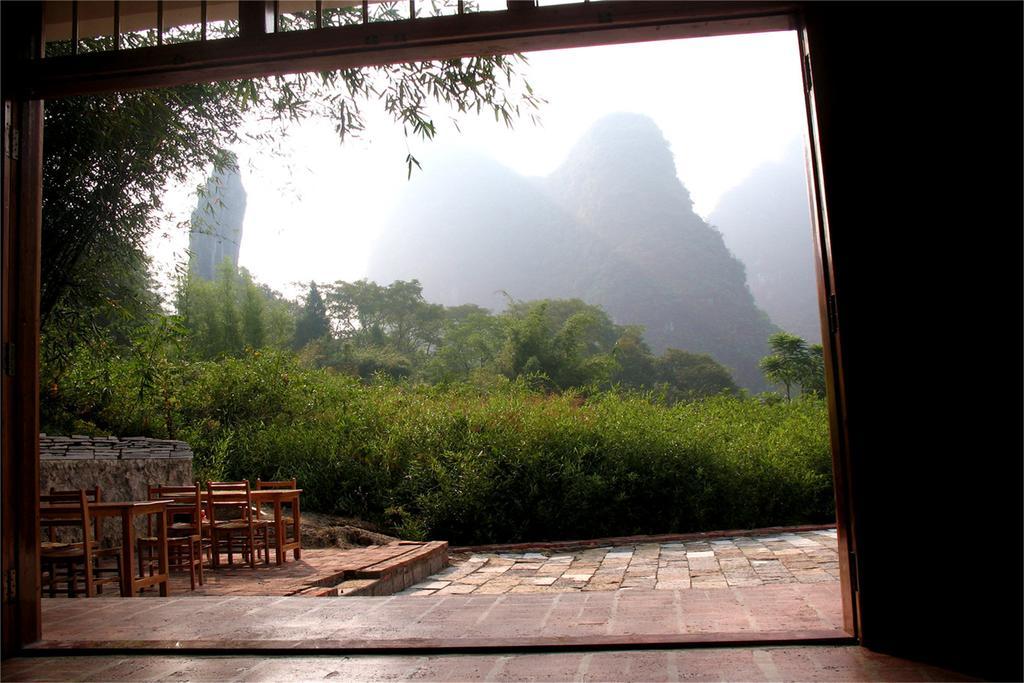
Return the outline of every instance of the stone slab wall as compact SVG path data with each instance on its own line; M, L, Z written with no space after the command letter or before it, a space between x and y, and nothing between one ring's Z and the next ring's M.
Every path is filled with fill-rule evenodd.
M147 500L149 485L192 485L192 451L187 443L180 441L151 439L144 437L125 437L52 436L40 434L40 493L47 493L52 489L61 490L90 489L99 485L103 501ZM102 545L120 544L119 520L109 519L104 523L99 540ZM56 532L55 540L72 542L81 540L79 531L63 528ZM137 533L145 533L145 519L138 518L135 525Z
M50 436L43 434L40 438L40 491L46 494L51 488L60 490L101 487L103 499L112 501L147 500L148 485L187 485L192 483L192 451L188 444L182 441L152 439L144 437L126 437Z

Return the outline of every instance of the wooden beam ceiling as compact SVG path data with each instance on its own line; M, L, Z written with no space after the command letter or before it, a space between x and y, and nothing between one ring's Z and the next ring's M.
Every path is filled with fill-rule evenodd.
M164 87L191 83L441 59L665 39L794 29L797 2L626 2L609 1L529 8L524 11L486 12L269 34L60 57L31 61L17 70L17 90L31 97L46 98L148 87Z

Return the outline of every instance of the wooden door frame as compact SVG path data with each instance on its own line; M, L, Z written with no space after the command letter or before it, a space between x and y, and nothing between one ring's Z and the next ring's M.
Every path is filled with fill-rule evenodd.
M814 84L825 75L814 69L814 31L806 26L799 2L607 2L531 8L514 12L475 14L281 34L247 34L206 44L181 44L47 60L25 59L25 55L40 55L43 45L42 2L3 3L5 36L15 36L21 42L16 52L5 39L4 126L15 132L4 140L2 298L3 356L14 363L3 374L0 432L3 505L3 656L9 656L41 638L37 510L39 491L39 327L43 98L317 70L487 54L794 29L798 32L810 143L808 170L834 474L844 628L859 638L853 496L852 463L845 413L844 361L821 156L824 108L818 105Z
M840 332L836 275L834 269L825 192L825 179L821 163L822 127L826 125L827 109L818 107L815 80L825 78L820 71L815 72L812 51L812 34L803 20L798 30L798 36L808 136L806 175L810 202L823 356L826 373L826 398L828 407L833 469L833 487L835 498L843 619L845 631L858 638L861 631L853 488L852 464L845 396L845 373Z
M4 7L3 36L3 162L2 166L3 206L0 246L2 265L0 303L0 361L0 448L2 511L2 594L0 655L6 656L41 636L39 577L39 528L37 514L39 495L39 307L41 242L43 101L14 95L7 86L18 61L42 54L42 9L34 3L20 3Z

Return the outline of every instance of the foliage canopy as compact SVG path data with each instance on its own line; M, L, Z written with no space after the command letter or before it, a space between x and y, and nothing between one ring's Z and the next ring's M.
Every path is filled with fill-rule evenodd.
M804 339L786 332L779 332L770 336L768 341L771 349L771 354L762 358L759 365L768 380L784 386L787 400L792 399L792 387L799 386L803 392L823 396L825 392L824 379L823 347L818 344L808 345Z

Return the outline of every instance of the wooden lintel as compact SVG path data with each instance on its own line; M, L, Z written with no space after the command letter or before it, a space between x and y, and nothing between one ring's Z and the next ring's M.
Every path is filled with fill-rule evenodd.
M532 8L528 11L479 13L328 28L135 49L38 60L24 65L17 90L31 97L46 98L148 87L166 87L189 83L379 65L430 59L441 59L663 39L792 29L799 2L619 2L606 2Z

